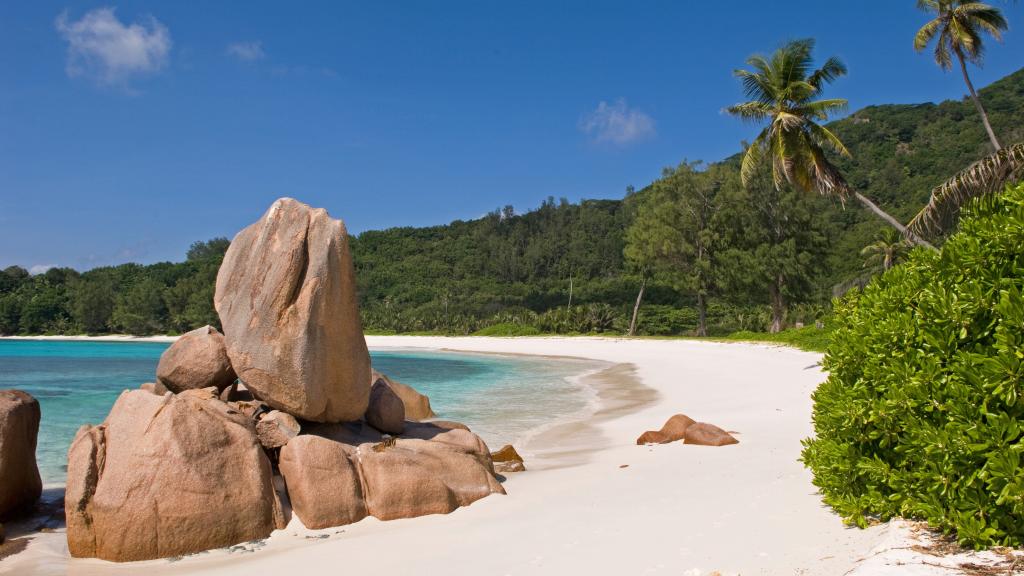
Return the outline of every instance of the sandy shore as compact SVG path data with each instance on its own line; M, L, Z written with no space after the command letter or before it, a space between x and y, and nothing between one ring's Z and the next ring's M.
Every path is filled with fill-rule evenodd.
M600 400L598 412L586 421L549 428L521 448L532 471L511 475L506 484L509 496L493 496L446 516L433 516L384 523L370 518L351 526L310 532L295 521L264 542L177 559L118 566L94 560L68 560L61 532L37 534L27 551L0 562L0 572L24 574L282 574L323 570L383 574L688 574L847 574L865 557L899 546L907 540L887 525L864 530L847 527L822 503L799 459L800 441L811 433L810 394L823 378L818 355L780 347L677 340L636 340L593 338L515 338L367 337L371 348L421 348L593 358L614 364L591 380ZM635 446L635 438L645 430L658 428L670 415L681 412L737 432L741 444L718 449L677 444L651 447Z

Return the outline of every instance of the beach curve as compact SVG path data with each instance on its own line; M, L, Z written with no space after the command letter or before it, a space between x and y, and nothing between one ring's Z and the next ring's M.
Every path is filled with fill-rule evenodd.
M799 459L800 440L811 434L810 394L823 378L818 355L781 347L696 341L574 337L515 338L367 336L370 348L411 348L489 353L579 357L604 361L621 371L633 371L642 388L621 373L605 379L599 391L605 395L596 416L585 422L561 423L530 439L526 451L545 463L534 471L508 477L508 496L488 498L446 516L432 516L384 523L371 518L347 527L309 532L293 525L264 542L230 551L215 551L170 562L166 560L123 566L125 572L212 574L269 574L297 570L318 570L344 563L346 569L394 574L430 573L467 574L625 573L708 574L844 574L885 537L883 528L850 529L822 503ZM646 429L657 429L670 415L681 412L739 433L740 445L716 449L683 445L635 446L635 438ZM59 534L40 534L34 547L0 564L0 572L48 574L121 573L120 567L96 560L61 561ZM615 410L614 394L651 394L628 408Z

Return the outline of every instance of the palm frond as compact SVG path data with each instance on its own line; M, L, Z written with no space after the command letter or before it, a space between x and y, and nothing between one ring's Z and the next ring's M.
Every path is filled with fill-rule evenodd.
M809 123L807 127L809 132L814 139L816 144L823 147L827 146L839 154L846 157L851 157L852 155L839 138L832 132L824 126L813 123Z
M1001 40L1001 33L1008 29L1008 23L999 9L983 3L974 2L959 5L956 10L964 15L965 19L971 24L990 33L997 40Z
M850 195L851 191L849 186L839 169L829 162L823 150L817 146L812 145L807 147L812 157L812 165L814 172L814 181L818 192L823 195L836 197L843 201Z
M827 120L830 115L846 111L848 107L848 101L845 99L828 99L806 102L793 113L807 116L822 121Z
M726 109L729 113L740 118L745 121L752 122L760 122L769 119L773 112L771 108L763 102L757 101L751 101L731 106Z
M924 50L931 41L933 40L940 30L942 23L941 19L936 18L930 21L919 30L915 36L914 41L914 49L919 52Z
M820 92L824 85L831 83L848 72L844 63L836 57L830 57L819 69L812 73L808 79L808 83L816 89L816 92Z
M754 141L745 151L741 164L741 181L746 187L753 179L757 170L761 165L763 161L765 143L770 137L769 131L770 127L763 130Z
M911 231L921 235L941 232L943 227L960 208L971 199L986 196L1001 191L1008 184L1024 179L1024 143L1020 143L1004 148L991 155L976 162L944 183L933 189L928 203L914 218L908 226Z
M941 33L934 52L934 59L941 69L948 70L952 67L952 56L950 48L951 44L948 29L943 29Z

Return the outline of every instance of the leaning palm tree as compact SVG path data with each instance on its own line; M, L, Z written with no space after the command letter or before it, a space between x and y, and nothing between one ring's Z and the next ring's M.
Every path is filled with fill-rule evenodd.
M953 221L960 208L971 199L986 196L1002 191L1007 185L1024 179L1024 143L1019 143L999 150L994 154L980 160L933 189L928 203L913 219L908 226L910 232L921 236L931 233L939 233Z
M738 70L734 73L741 79L745 94L751 100L726 109L732 114L746 121L768 124L747 148L742 160L741 173L744 186L751 182L757 169L765 162L771 162L775 188L779 189L788 184L801 191L813 191L843 200L852 195L871 211L910 239L922 245L930 245L869 199L851 188L841 173L827 158L826 151L830 150L842 156L850 156L850 152L836 135L821 124L833 114L845 110L847 106L846 99L821 99L825 86L846 73L846 66L836 57L829 58L819 69L813 69L812 53L815 44L813 38L786 43L769 57L755 54L746 61L752 70Z
M880 268L884 271L891 269L910 248L907 239L891 228L887 228L880 231L873 242L862 249L861 255L865 257L865 268Z
M986 32L997 40L1001 40L1001 33L1009 28L1007 22L998 8L979 2L960 0L917 0L919 9L935 14L935 18L923 26L914 37L914 47L919 53L937 38L934 56L936 62L944 71L951 69L954 55L958 61L967 87L995 150L999 150L1001 146L990 124L987 114L971 81L967 69L966 62L981 65L984 49L981 33Z

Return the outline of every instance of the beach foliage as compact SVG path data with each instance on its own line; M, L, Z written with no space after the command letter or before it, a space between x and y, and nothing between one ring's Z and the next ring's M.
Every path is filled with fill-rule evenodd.
M905 261L837 304L832 338L823 364L830 376L813 395L815 437L806 441L803 456L826 502L858 526L896 516L925 519L933 526L956 535L962 544L977 546L1024 544L1024 254L1024 185L970 205L957 231L938 252L917 248Z
M715 251L720 245L715 219L721 205L717 198L718 192L730 177L735 180L735 172L724 165L716 165L699 172L699 163L683 163L673 169L666 169L662 178L654 183L638 204L636 214L626 232L625 257L639 268L656 273L681 292L693 295L696 301L698 321L696 336L707 336L707 303L709 297L716 289Z

